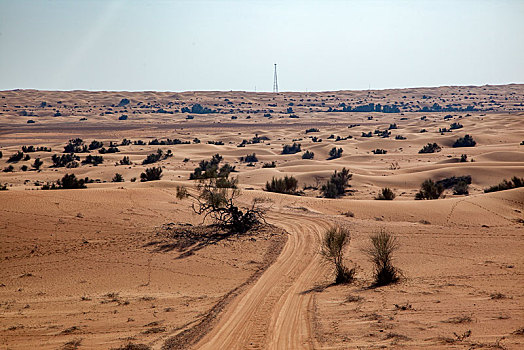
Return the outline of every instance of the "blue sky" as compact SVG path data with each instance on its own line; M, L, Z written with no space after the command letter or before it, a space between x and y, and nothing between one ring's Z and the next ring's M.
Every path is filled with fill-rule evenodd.
M49 0L0 0L0 90L23 88L55 90L157 90L161 91L226 90L271 91L273 82L273 64L278 63L279 86L281 91L312 91L454 85L470 85L524 83L524 1L294 1L229 1Z

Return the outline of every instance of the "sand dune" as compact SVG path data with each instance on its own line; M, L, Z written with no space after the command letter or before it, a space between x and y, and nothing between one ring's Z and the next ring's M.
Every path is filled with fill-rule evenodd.
M58 349L77 341L79 349L109 349L129 344L145 344L153 349L289 349L424 348L521 348L523 344L523 252L524 188L484 194L484 189L514 176L524 177L524 85L458 87L301 93L201 92L111 92L14 90L0 92L0 170L13 166L12 172L0 172L0 185L6 184L7 191L0 191L0 347L8 349ZM255 198L262 199L271 228L183 250L168 227L198 227L203 219L192 211L190 199L176 199L177 185L194 191L196 183L188 178L195 168L218 153L237 170L232 175L239 178L240 203L247 206ZM398 284L372 289L372 267L362 251L370 234L384 228L398 237L400 245L395 262L404 275ZM330 267L322 262L318 245L325 229L337 223L349 227L352 235L345 262L356 269L356 282L335 287ZM118 145L117 153L75 153L80 157L78 168L52 167L52 155L62 155L68 140L81 137L86 146L94 140ZM456 195L448 188L439 200L413 200L423 181L470 175L469 195ZM353 173L348 194L338 199L322 198L320 188L331 175L345 167ZM42 191L41 184L59 179L67 173L96 180L85 189ZM301 196L264 192L265 182L287 175L297 177ZM356 107L370 104L398 105L399 113L341 111L342 103ZM12 155L27 145L51 147L51 151L24 152L31 159L7 162ZM140 182L140 173L152 166L161 166L164 175L160 181ZM397 196L392 202L373 199L383 187L391 187ZM149 165L141 162L159 149L174 155ZM474 147L453 147L454 142L468 133L477 142ZM197 104L215 110L205 115L181 110ZM428 143L437 143L442 150L424 155L418 151ZM153 140L177 139L190 144L150 145ZM88 155L104 157L98 166L81 163ZM282 155L284 145L301 144L300 152ZM420 110L435 105L454 106L457 110ZM239 159L254 153L259 160L251 165ZM329 159L332 148L342 148L341 158ZM38 171L31 167L37 157L45 162ZM122 174L125 182L111 182L116 173ZM306 150L314 153L314 159L301 159ZM446 132L453 122L463 127ZM125 155L133 164L119 165ZM378 149L386 150L386 154L373 154Z

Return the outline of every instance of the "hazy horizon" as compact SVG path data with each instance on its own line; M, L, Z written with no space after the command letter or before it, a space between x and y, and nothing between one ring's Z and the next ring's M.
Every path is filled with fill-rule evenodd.
M154 1L120 0L68 1L0 0L0 90L24 89L112 91L245 91L270 92L273 84L273 64L278 63L279 91L329 91L454 86L520 84L524 82L524 2L520 1L306 1Z

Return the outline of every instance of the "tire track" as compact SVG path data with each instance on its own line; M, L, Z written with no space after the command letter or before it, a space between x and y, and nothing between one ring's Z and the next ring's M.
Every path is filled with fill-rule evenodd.
M313 293L307 293L323 273L320 264L318 249L321 233L330 223L316 216L277 214L270 219L291 234L286 245L278 258L253 286L235 299L221 317L216 326L197 343L193 348L206 349L307 349L313 348L314 344L311 315L313 307Z

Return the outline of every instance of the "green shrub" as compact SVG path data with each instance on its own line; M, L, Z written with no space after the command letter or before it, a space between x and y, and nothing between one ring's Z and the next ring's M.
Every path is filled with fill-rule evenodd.
M114 177L112 178L112 182L124 182L124 180L123 176L119 173L115 173Z
M374 282L375 286L384 286L398 281L400 277L400 273L398 269L393 266L393 254L399 247L396 237L392 235L384 230L381 231L371 236L369 245L364 251L374 266Z
M39 158L36 158L32 165L32 167L36 169L37 170L39 170L42 165L43 165L43 161Z
M298 181L295 177L291 176L285 176L284 178L276 179L274 176L271 181L266 183L266 191L273 192L288 194L295 194L297 191Z
M376 197L374 198L377 200L393 200L396 196L395 194L390 188L386 187L387 188L382 188L381 193Z
M442 148L435 143L429 143L426 145L418 152L419 154L430 153L440 152Z
M500 191L516 188L520 187L524 187L524 178L519 178L515 176L512 179L508 181L505 179L500 183L497 185L495 185L485 189L484 190L485 193Z
M314 157L314 153L308 150L306 150L306 152L302 154L302 159L313 159Z
M294 143L291 145L284 145L283 147L282 154L293 154L297 153L301 151L301 145L298 143Z
M162 171L161 167L154 167L150 168L147 168L140 176L142 182L160 180L162 176Z
M456 195L468 195L469 193L468 186L469 186L467 182L463 181L459 181L453 188L453 194Z
M445 188L441 185L443 184L438 184L434 182L430 179L427 179L422 183L420 191L416 194L415 199L418 200L422 200L426 199L429 200L438 199L441 195Z
M467 184L471 184L472 180L472 178L469 174L464 176L457 176L459 177L454 176L447 178L445 178L436 182L437 185L442 185L444 189L447 189L451 188L456 185L460 182L464 182Z
M371 151L373 152L371 153L376 154L386 154L387 152L387 150L381 149L376 149Z
M352 174L350 174L348 169L344 168L339 172L335 171L331 176L329 180L321 187L321 191L324 197L329 198L337 198L345 194L346 187L349 187L348 181L352 179Z
M9 163L13 162L17 162L23 159L24 153L20 151L17 151L17 152L9 157L7 161Z
M321 253L325 260L333 265L335 270L335 283L339 284L351 282L354 279L355 269L350 269L345 266L343 261L344 253L344 249L350 242L350 234L348 229L339 226L335 226L328 229L324 234L321 247Z
M251 163L258 162L258 158L257 158L255 153L251 153L253 154L249 154L244 157L240 157L240 161L242 162Z
M343 152L343 150L342 148L338 148L334 147L330 150L329 155L329 160L333 159L340 158Z
M454 142L453 146L454 148L461 147L472 147L476 145L476 141L469 135L466 134L465 136L458 139Z
M235 167L230 165L227 163L219 168L219 166L223 158L218 154L213 155L210 161L204 160L200 161L199 166L193 170L195 171L190 175L190 180L216 178L220 177L227 178L231 172L235 171Z
M75 174L65 174L61 179L57 180L56 184L54 183L50 184L48 183L42 186L42 190L65 189L79 189L86 188L85 183L89 181L87 177L84 179L80 179L76 178Z

